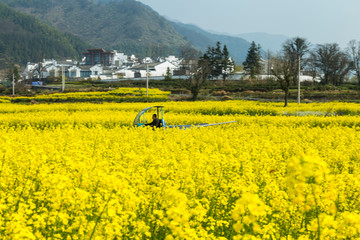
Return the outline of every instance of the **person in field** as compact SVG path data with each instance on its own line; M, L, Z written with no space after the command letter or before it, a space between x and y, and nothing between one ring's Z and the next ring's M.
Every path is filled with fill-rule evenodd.
M144 125L147 126L153 126L151 127L155 128L153 127L160 128L161 124L161 123L160 119L157 118L157 114L153 114L152 118L153 120L151 123L147 124Z

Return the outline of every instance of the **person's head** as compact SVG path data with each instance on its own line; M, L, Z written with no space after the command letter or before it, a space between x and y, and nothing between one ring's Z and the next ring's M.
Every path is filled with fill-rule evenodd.
M157 118L157 114L153 114L152 118L155 119Z

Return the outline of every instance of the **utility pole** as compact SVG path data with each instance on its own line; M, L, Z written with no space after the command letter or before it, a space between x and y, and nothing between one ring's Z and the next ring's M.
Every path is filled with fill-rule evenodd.
M148 98L148 80L149 82L148 75L148 64L146 60L146 95Z
M12 95L15 96L15 78L13 73L12 78Z
M268 75L268 81L270 78L270 50L268 49L267 57L267 61Z
M297 101L299 105L300 103L300 53L298 56L298 94Z
M65 88L65 81L64 70L64 66L62 66L62 92L64 92Z

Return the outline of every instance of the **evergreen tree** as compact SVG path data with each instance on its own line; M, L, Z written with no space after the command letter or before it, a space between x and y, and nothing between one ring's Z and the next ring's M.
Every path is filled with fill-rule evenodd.
M209 46L206 52L202 57L203 60L207 62L210 70L209 78L214 78L215 76L214 68L216 63L215 62L215 48Z
M222 69L223 69L222 65L223 61L223 54L221 48L221 44L219 41L216 43L216 47L210 47L209 45L207 52L203 55L203 59L206 59L209 64L211 71L209 77L213 79L216 78L222 74Z
M169 81L172 80L172 74L170 69L168 66L164 79Z
M209 46L206 52L202 57L202 59L206 60L208 62L211 71L208 77L213 79L222 76L223 80L226 80L226 77L230 75L234 68L234 64L229 55L229 52L226 45L224 45L223 49L221 49L222 47L220 42L218 40L215 47L211 47Z
M243 62L243 66L246 73L247 74L252 78L255 78L256 75L260 74L262 68L261 59L261 48L259 44L257 46L254 41L253 41L248 51L248 53L245 62Z
M228 50L226 45L224 45L222 53L222 76L224 83L226 79L234 70L234 63L230 57L229 54Z
M223 53L221 48L221 44L219 41L216 43L216 47L214 53L214 63L212 75L217 78L219 76L222 74L223 66Z

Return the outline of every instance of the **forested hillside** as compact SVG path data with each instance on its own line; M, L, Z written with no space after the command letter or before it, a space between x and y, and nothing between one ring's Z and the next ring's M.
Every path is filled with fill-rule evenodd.
M39 58L48 57L56 58L60 54L59 50L66 44L73 45L65 50L61 50L62 56L69 56L75 54L68 54L74 51L78 54L84 45L69 34L73 34L94 48L103 48L107 50L117 50L126 54L135 54L140 57L156 57L172 54L179 55L182 50L191 46L205 52L209 46L213 46L219 41L228 47L231 56L237 63L241 63L245 59L250 43L241 38L212 34L192 25L171 22L161 16L149 7L135 0L16 0L0 0L18 11L36 17L39 21L32 19L29 23L35 21L38 25L40 20L67 34L57 37L61 44L49 40L45 47L43 41L36 39L43 36L32 29L24 27L17 22L13 23L7 19L3 20L8 29L2 31L2 37L14 39L11 49L12 60L22 64L25 60L33 61ZM20 31L22 36L27 38L20 47L18 37ZM34 54L33 49L39 49L39 46L44 46ZM22 31L14 30L16 25ZM1 46L6 46L5 42L0 42ZM44 28L51 29L47 26L40 25ZM44 35L49 37L49 33ZM30 54L26 52L31 50Z
M17 12L3 3L0 2L0 24L1 28L0 35L0 68L4 68L9 64L25 64L29 61L38 61L44 58L56 58L60 59L69 58L73 58L78 59L83 51L90 46L76 37L69 34L65 34L51 27L40 22L33 17L22 14Z
M12 7L25 13L33 15L45 22L49 23L61 31L73 34L97 48L113 49L117 49L128 54L136 54L141 56L158 54L159 55L165 54L178 53L180 47L187 44L187 41L178 33L174 29L167 20L145 5L139 2L131 0L115 1L97 3L93 1L85 0L1 0L7 3Z

